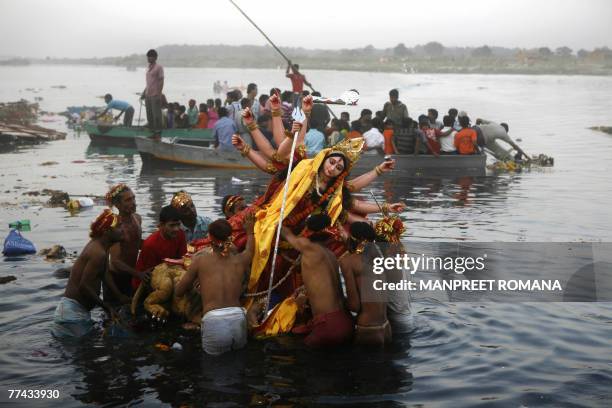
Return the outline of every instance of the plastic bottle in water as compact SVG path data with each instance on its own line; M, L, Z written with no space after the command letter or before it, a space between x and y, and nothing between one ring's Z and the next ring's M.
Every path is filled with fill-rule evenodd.
M13 222L9 224L9 228L18 230L19 231L31 231L30 220L26 219L22 220L21 220Z

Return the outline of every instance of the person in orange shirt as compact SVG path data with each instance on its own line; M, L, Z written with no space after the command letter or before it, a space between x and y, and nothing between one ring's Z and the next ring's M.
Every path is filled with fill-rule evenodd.
M362 131L361 122L358 120L351 122L351 130L347 133L346 138L349 139L357 138L362 137Z
M198 121L195 127L198 128L207 128L208 126L208 108L207 104L203 103L202 102L199 106L199 110Z
M471 154L475 154L479 152L477 141L477 134L475 130L470 127L470 121L469 117L465 116L459 116L459 123L461 127L460 131L456 133L454 140L454 144L457 150L458 154L466 155Z
M384 151L385 155L392 154L397 154L397 150L393 139L394 133L393 123L391 120L387 119L384 124L384 129L383 133L384 141Z

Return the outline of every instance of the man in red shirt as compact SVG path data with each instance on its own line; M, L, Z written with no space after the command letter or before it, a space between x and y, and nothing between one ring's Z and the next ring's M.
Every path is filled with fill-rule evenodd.
M462 129L455 134L454 144L457 150L458 154L466 155L471 154L475 154L479 152L477 141L477 134L475 130L469 127L470 121L469 117L465 116L459 116L459 123Z
M440 150L441 146L439 140L440 137L447 136L453 130L449 130L444 132L437 128L432 128L429 119L426 115L419 115L419 127L421 134L421 141L425 143L428 149L428 153L438 156L440 155ZM419 140L417 138L417 143Z
M292 91L294 94L293 106L298 106L300 98L301 98L304 86L304 84L308 85L310 88L311 84L306 80L305 76L299 73L299 64L292 64L290 60L286 70L286 77L291 79L292 87ZM292 71L290 74L290 70Z
M166 258L177 259L181 258L187 251L186 240L185 235L181 228L180 213L173 207L169 205L162 208L159 218L159 228L144 241L136 265L136 270L141 271L145 271L158 265ZM140 284L140 279L132 278L132 288L137 289Z

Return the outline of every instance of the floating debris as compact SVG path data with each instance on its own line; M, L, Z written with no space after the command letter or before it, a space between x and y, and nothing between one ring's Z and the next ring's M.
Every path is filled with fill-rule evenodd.
M46 162L41 163L38 165L43 166L48 166L60 164L58 162L54 161L48 161Z
M5 123L27 125L34 123L38 117L39 105L36 103L30 103L26 100L22 99L20 101L14 102L0 103L0 123Z
M598 131L606 133L612 135L612 126L596 126L594 127L590 127L589 129Z
M40 256L45 256L46 261L47 260L57 260L65 258L67 255L67 253L64 247L56 244L50 248L43 249L39 253Z
M0 284L4 284L8 283L17 279L15 276L10 275L8 276L4 276L0 277Z
M488 169L493 171L500 172L520 172L524 169L527 169L539 167L550 167L554 166L554 158L548 156L544 154L534 155L530 158L530 161L515 160L509 160L505 161L501 160L487 166Z

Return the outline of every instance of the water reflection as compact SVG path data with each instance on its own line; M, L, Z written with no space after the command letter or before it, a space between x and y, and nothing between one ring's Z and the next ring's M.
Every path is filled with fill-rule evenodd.
M133 148L116 146L90 143L87 147L85 154L86 158L94 158L100 156L122 156L127 158L131 158L135 155L139 155L137 149Z

